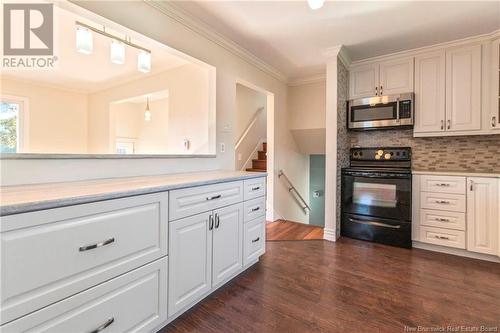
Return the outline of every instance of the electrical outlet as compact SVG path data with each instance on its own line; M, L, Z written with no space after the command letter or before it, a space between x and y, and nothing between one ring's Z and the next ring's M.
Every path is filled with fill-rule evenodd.
M225 144L226 143L220 143L220 152L223 153L225 152L225 147L226 149Z

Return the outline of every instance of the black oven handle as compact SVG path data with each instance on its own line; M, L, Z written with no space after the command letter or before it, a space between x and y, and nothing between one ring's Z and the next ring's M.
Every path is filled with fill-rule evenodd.
M348 218L350 222L361 224L370 225L388 228L396 229L400 229L402 227L399 225L392 225L381 222L375 221L366 221L350 218Z
M411 174L392 174L384 173L376 174L360 172L345 172L344 175L351 176L361 177L365 178L369 178L390 179L407 179L411 178Z

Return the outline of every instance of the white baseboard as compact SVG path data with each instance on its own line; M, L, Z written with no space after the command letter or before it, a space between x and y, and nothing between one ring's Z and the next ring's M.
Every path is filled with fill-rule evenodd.
M334 229L328 228L324 228L324 233L323 231L324 236L323 237L324 239L329 241L336 242L337 239L336 234L336 230Z
M461 249L451 248L432 244L424 243L417 241L412 242L414 248L417 248L431 251L444 253L459 256L488 261L500 263L500 257L492 255L483 254L471 252Z

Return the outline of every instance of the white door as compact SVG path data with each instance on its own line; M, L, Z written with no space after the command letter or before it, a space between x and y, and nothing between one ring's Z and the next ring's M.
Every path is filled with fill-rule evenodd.
M350 99L360 98L367 97L372 97L378 94L379 78L379 68L378 64L372 64L368 65L355 66L350 68Z
M437 132L444 131L445 125L445 51L439 51L422 55L415 57L415 124L414 133Z
M414 71L414 62L413 58L407 58L388 61L380 63L380 80L379 95L388 95L393 94L408 93L413 91Z
M242 268L243 252L243 203L234 205L213 211L214 213L213 244L213 265L212 269L213 275L213 284L214 286L226 280L231 277Z
M467 206L467 250L482 253L496 255L498 254L498 245L499 209L500 201L498 187L498 179L492 178L468 177L468 183Z
M479 130L481 127L481 45L474 45L453 49L446 52L446 131L454 131Z
M209 218L212 214L208 212L175 221L169 223L169 271L168 294L168 313L170 317L186 307L197 301L207 293L211 288L212 283L211 279L212 257L212 232L209 228Z

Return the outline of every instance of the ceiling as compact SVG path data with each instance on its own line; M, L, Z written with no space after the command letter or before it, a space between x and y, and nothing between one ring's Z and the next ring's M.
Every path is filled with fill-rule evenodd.
M490 32L500 28L500 1L327 1L322 9L310 10L305 0L303 1L185 1L175 2L175 6L207 24L219 33L232 40L292 79L324 73L326 58L325 51L330 47L342 44L346 47L351 58L357 60Z
M142 39L138 38L132 39L134 43L151 50L151 71L147 74L137 71L137 56L139 51L132 47L126 46L125 63L120 65L110 63L110 49L111 39L93 32L93 52L89 55L81 54L76 51L76 32L75 21L79 21L97 28L102 28L102 26L85 18L60 7L54 6L54 27L55 40L54 51L58 59L54 69L30 70L2 69L2 75L19 80L24 80L84 93L96 92L114 86L156 74L188 63L188 62L177 55L173 55L169 48L161 44L146 38ZM113 31L108 28L106 31L116 36L124 38L128 31L124 28L120 31Z

